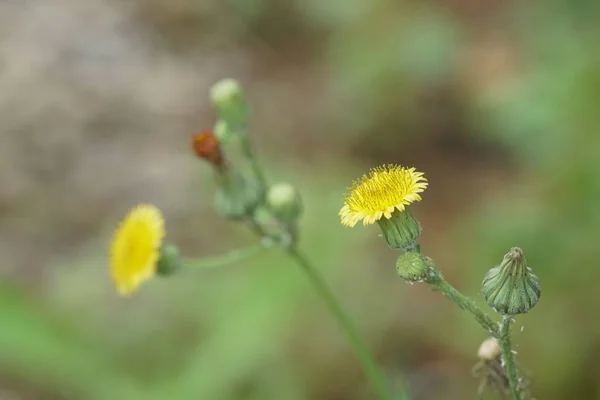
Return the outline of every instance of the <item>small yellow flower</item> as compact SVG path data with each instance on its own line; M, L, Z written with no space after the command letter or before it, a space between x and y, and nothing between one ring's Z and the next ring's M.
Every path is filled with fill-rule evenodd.
M426 189L428 183L421 172L416 172L415 168L407 168L391 164L371 169L368 175L364 175L349 188L345 198L345 203L339 213L343 225L353 228L361 219L365 226L373 223L383 217L390 219L395 210L403 212L406 206L413 202L422 200L420 194Z
M165 235L164 220L159 209L149 204L141 204L131 210L121 223L114 235L110 247L110 260L111 276L115 284L118 293L125 296L133 294L141 283L150 279L155 275L160 254L160 248Z

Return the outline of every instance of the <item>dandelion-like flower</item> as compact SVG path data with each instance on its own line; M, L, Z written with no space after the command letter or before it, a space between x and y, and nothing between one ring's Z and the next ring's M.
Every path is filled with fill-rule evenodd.
M391 164L371 169L368 175L364 175L350 187L345 197L345 203L339 213L343 225L352 227L362 220L365 226L371 224L383 218L390 219L394 211L403 212L407 206L413 202L422 200L420 194L426 189L428 183L421 172L417 172L414 168L407 168Z
M160 256L160 250L165 233L163 216L158 208L149 204L141 204L131 210L123 220L113 236L110 248L110 272L118 293L125 296L133 294L142 282L150 279L156 274L157 266Z

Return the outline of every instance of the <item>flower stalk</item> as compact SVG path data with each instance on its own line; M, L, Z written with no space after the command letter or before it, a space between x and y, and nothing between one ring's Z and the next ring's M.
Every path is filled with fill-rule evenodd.
M508 378L510 386L511 392L515 400L521 400L519 379L517 373L515 362L511 346L511 324L514 316L506 315L503 318L500 330L500 335L499 339L502 350L502 355Z
M204 269L216 268L243 261L256 255L271 247L271 241L265 239L260 242L243 248L236 249L224 254L216 256L197 259L192 259L186 260L185 266L189 268Z
M294 226L287 223L281 223L271 214L276 223L282 230L279 234L272 235L257 219L251 218L249 223L254 232L264 240L272 240L283 247L288 255L293 259L307 276L314 289L322 299L346 336L376 394L380 400L393 400L391 393L384 374L375 360L352 321L339 302L324 278L318 271L296 247L296 233L287 231L285 227Z
M445 280L440 271L435 268L425 282L431 285L432 290L442 292L442 294L455 303L460 309L468 311L473 315L475 319L489 335L499 339L499 331L497 322L496 322L476 304L474 300L469 297L464 295Z
M317 291L335 318L346 335L350 343L377 395L382 400L392 400L388 384L384 375L378 366L367 345L365 344L350 318L343 309L323 277L301 253L297 249L291 248L288 251L289 256L295 261L306 274L315 290Z

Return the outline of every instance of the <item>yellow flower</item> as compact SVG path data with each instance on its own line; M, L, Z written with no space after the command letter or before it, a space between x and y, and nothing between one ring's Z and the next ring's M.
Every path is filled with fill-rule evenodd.
M365 226L373 223L383 217L390 219L395 210L403 212L406 206L413 202L422 200L420 194L426 189L428 183L421 172L416 172L415 168L407 168L391 164L371 169L368 175L364 175L349 188L345 198L345 203L339 213L343 225L352 227L361 220Z
M110 247L110 262L111 276L116 286L117 292L122 295L128 295L133 294L141 283L152 278L156 273L162 239L165 235L164 220L159 209L149 204L141 204L131 210L121 223L114 235Z

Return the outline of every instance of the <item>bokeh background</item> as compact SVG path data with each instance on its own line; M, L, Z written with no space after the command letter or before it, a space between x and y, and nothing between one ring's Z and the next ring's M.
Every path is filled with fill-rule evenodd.
M107 245L120 218L137 202L155 202L166 214L169 236L189 256L211 256L255 241L245 228L218 218L212 207L211 169L192 156L190 135L216 122L208 94L211 83L228 76L241 81L253 105L252 135L271 181L290 181L302 191L305 201L301 247L319 267L357 323L393 383L408 382L414 399L472 399L479 383L470 373L484 333L471 317L423 285L407 286L394 273L395 254L379 239L377 227L344 229L337 218L346 186L372 166L393 162L415 166L429 177L430 187L414 210L424 227L423 250L437 261L450 282L485 306L479 293L481 278L513 246L521 246L544 286L541 301L531 313L517 318L514 341L520 362L532 373L532 389L538 399L600 399L599 239L600 235L600 96L599 7L596 1L348 0L4 0L0 4L0 400L104 400L371 399L369 387L346 340L300 271L278 249L236 265L208 271L192 271L149 283L133 299L118 298L107 274Z

